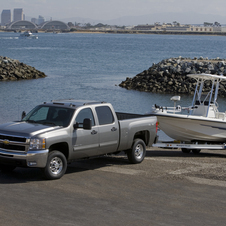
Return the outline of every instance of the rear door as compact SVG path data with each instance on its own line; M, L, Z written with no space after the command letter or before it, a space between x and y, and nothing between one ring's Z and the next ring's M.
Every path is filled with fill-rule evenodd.
M119 140L119 127L117 119L114 118L111 108L108 106L99 106L95 108L99 124L99 143L100 145L99 154L111 153L117 151L118 144Z

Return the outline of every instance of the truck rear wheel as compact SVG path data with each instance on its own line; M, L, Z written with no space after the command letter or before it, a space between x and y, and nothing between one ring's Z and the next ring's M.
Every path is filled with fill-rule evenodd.
M5 172L3 173L12 172L16 167L17 166L9 165L8 165L0 164L0 171Z
M191 151L191 149L182 148L181 151L184 153L190 153Z
M146 146L143 140L139 139L135 139L133 145L131 149L127 151L127 155L130 162L134 164L140 163L144 160L146 153Z
M62 153L58 151L54 151L50 152L47 160L47 164L45 168L44 169L44 173L46 178L51 180L55 179L59 179L65 174L67 167L67 162L66 158L63 153Z
M201 150L202 149L192 149L193 154L199 154Z

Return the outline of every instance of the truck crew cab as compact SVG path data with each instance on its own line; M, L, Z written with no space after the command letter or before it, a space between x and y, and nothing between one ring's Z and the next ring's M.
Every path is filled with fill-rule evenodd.
M151 146L156 137L156 117L145 115L122 113L116 113L110 103L87 101L82 101L71 99L66 100L58 100L42 104L37 106L26 115L25 113L21 121L11 122L0 125L0 169L2 172L7 171L11 171L18 167L33 167L42 168L47 179L58 179L62 177L66 171L67 167L67 163L80 159L125 151L131 163L141 163L145 157L146 151L146 146Z

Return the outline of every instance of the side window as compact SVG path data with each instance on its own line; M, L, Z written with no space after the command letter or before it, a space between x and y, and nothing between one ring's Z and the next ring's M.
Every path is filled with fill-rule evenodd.
M96 110L99 122L100 125L111 124L114 122L114 118L111 110L108 106L100 106L102 107L97 107L95 108Z
M95 123L92 111L90 108L85 108L87 109L82 109L78 114L75 120L76 121L74 122L79 124L79 128L82 128L83 126L83 120L86 118L88 118L92 120L92 126L96 125L95 124Z

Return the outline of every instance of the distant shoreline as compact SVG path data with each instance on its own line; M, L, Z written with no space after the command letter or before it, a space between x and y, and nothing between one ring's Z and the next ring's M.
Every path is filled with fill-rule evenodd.
M84 30L66 31L60 31L60 30L56 32L63 33L83 33L102 34L141 34L160 35L191 35L218 36L226 36L226 32L193 32L187 31L183 32L179 31L161 31L135 30L94 30ZM52 33L54 32L50 30L46 31L41 30L37 30L38 33ZM0 29L0 32L13 32L13 30L8 30ZM32 30L31 30L34 34L36 32Z
M112 30L106 31L91 31L83 30L80 30L76 31L70 31L67 33L101 33L118 34L142 34L159 35L200 35L217 36L226 36L226 32L174 32L156 31L143 31L135 30L137 31L128 30L122 31L118 30L116 31Z

